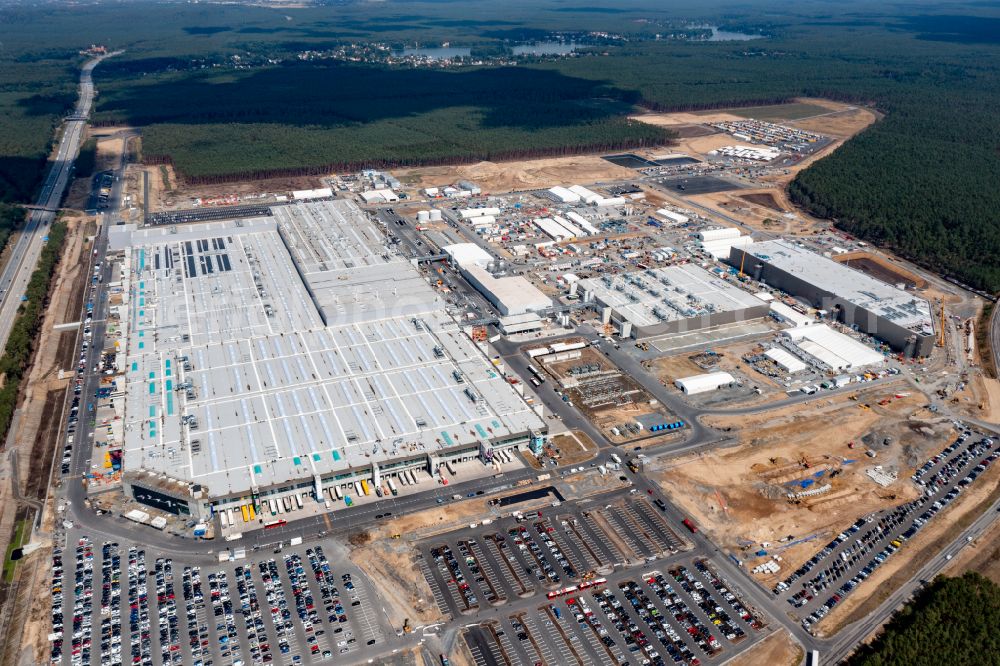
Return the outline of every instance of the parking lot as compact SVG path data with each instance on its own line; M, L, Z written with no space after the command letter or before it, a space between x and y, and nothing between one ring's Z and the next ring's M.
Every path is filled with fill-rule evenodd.
M830 542L801 567L776 585L773 591L792 605L803 626L807 629L827 615L833 607L900 549L938 513L955 499L1000 457L1000 446L994 439L966 430L951 444L917 470L912 479L923 491L923 496L895 508L859 518L856 522Z
M623 492L612 493L609 502L593 507L571 503L533 511L517 512L501 519L429 540L421 545L421 568L441 611L453 617L470 614L485 608L503 605L509 601L585 581L612 570L616 564L637 563L678 553L685 545L668 525L657 507L644 496L631 496Z
M386 643L386 631L372 593L354 566L333 566L320 545L251 560L222 561L216 566L189 566L166 557L150 558L141 547L122 547L116 542L93 543L89 537L76 537L66 550L56 550L53 559L52 631L64 635L53 643L52 663L76 666L131 664L137 665L234 666L265 664L355 663L361 650Z
M554 589L525 609L499 615L466 630L465 639L478 666L533 664L559 665L626 664L630 663L685 664L721 663L766 635L766 624L741 598L738 590L720 578L706 559L675 558L663 568L643 572L638 568L616 574L614 578L594 577L575 585Z

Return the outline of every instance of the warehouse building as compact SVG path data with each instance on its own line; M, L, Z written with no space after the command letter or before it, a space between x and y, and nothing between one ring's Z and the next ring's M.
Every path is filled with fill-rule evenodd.
M353 202L341 200L276 207L271 217L143 229L128 227L115 234L115 246L122 249L129 314L125 333L124 490L136 500L172 512L208 518L212 511L307 490L321 497L323 489L364 478L374 482L418 467L432 474L444 462L490 457L494 449L526 446L545 437L546 424L501 376L445 309L445 303L413 265L386 242L384 236Z
M675 380L675 385L682 390L685 394L692 395L713 391L735 384L735 378L729 373L720 371L682 378Z
M803 371L808 367L806 363L787 351L778 347L774 347L765 351L764 355L770 359L783 370L788 373L792 374Z
M631 329L631 336L640 339L671 333L694 330L762 318L768 314L769 305L727 281L693 264L685 264L612 276L608 275L579 281L577 291L584 293L584 301L605 309L605 316L622 330Z
M838 332L825 325L814 325L784 330L782 336L791 341L798 355L811 360L813 365L825 370L836 372L860 369L884 364L885 358L881 353L844 334Z
M525 315L552 307L552 300L525 278L521 276L494 277L486 268L494 261L490 254L473 243L460 243L442 247L442 251L448 255L452 263L458 267L460 274L488 300L507 321L505 332L524 332L541 328L541 320L537 317L523 317Z
M743 271L754 278L809 302L812 306L830 313L838 321L885 341L894 349L908 356L929 356L934 346L933 319L930 304L924 299L785 240L774 240L754 244L744 248L733 246L728 262L735 266L743 266Z
M461 275L490 302L502 316L521 315L531 312L537 312L552 307L552 300L525 278L521 276L496 277L477 265L460 268Z

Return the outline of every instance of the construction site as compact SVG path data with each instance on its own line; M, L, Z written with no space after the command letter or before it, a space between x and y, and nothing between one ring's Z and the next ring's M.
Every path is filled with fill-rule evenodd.
M780 570L761 577L766 581L786 570L794 570L824 543L864 514L913 499L919 493L907 480L915 467L929 454L944 446L953 432L950 421L940 419L924 408L928 398L920 393L881 388L831 399L807 409L788 407L746 416L705 417L705 422L722 429L732 429L736 436L736 445L656 463L652 473L672 500L689 512L719 543L743 559L748 570L771 558ZM754 555L765 549L766 557Z
M633 379L625 374L605 356L591 348L572 351L573 357L560 360L547 361L544 356L536 358L559 385L564 401L572 404L613 443L626 443L682 431L683 425Z

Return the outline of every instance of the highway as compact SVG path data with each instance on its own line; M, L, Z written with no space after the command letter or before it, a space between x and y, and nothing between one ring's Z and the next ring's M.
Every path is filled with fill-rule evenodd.
M44 243L42 239L47 236L49 226L55 218L64 193L71 179L73 165L79 150L94 96L91 72L103 59L121 53L117 52L89 60L82 69L80 79L80 94L76 108L63 124L59 146L40 193L23 229L18 235L8 262L0 275L0 349L5 346L17 312Z

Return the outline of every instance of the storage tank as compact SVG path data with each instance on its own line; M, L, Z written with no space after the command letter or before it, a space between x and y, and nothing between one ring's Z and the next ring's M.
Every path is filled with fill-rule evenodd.
M442 211L435 209L429 210L429 221L442 221Z
M417 222L426 222L430 220L430 212L425 210L417 212Z

